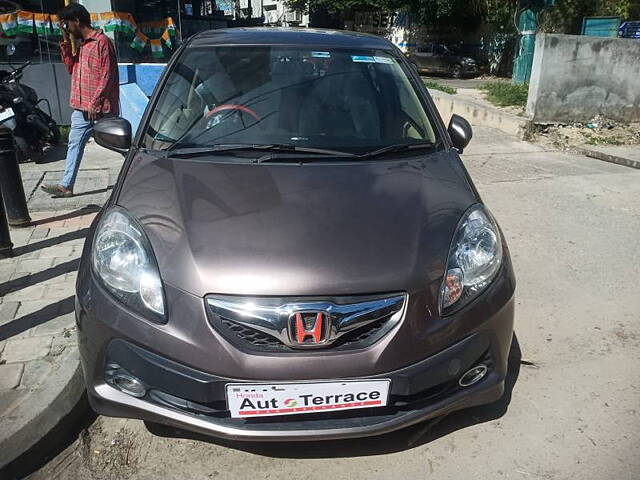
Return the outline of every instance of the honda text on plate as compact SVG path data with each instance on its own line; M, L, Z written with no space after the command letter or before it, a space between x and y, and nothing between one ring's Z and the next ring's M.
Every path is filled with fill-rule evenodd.
M78 274L76 310L83 368L90 402L97 413L136 418L229 439L264 440L328 439L382 434L463 408L495 401L502 396L513 329L515 279L506 243L493 215L483 203L458 155L472 138L469 123L455 115L446 129L419 77L399 50L383 38L345 32L252 28L209 31L194 36L174 55L158 84L133 141L128 121L116 118L99 121L95 132L97 143L128 155L110 199L91 226Z

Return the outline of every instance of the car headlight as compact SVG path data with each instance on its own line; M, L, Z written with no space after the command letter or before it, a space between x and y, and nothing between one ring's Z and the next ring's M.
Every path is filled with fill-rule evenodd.
M440 300L441 312L445 314L452 310L454 306L459 308L473 299L492 281L501 266L503 254L501 239L498 227L495 221L488 211L480 205L475 205L466 212L459 223L450 248L447 269L441 290Z
M164 293L157 263L150 244L141 226L127 211L119 207L114 207L104 214L97 227L92 248L92 263L94 272L109 292L122 302L145 317L160 322L166 322L166 313Z

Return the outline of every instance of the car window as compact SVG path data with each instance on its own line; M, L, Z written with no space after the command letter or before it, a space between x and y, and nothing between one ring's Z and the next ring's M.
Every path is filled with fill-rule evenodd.
M282 143L302 146L362 152L392 144L436 141L435 132L426 110L398 60L387 52L360 50L318 50L284 47L226 47L196 48L187 51L172 70L161 92L145 131L143 142L148 149L212 146L218 144L263 144Z

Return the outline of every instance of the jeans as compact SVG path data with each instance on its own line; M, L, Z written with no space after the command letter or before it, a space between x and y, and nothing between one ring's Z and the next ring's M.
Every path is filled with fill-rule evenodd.
M74 110L71 115L71 127L69 135L68 145L65 169L64 175L60 185L68 189L72 190L74 185L86 145L93 132L94 121L85 120L83 112L78 110Z

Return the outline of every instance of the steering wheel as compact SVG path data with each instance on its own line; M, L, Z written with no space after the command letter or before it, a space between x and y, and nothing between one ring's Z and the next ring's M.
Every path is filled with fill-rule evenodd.
M214 108L205 115L205 118L208 118L217 113L224 111L237 111L246 113L250 115L259 123L262 119L255 111L248 107L240 104L223 104Z

